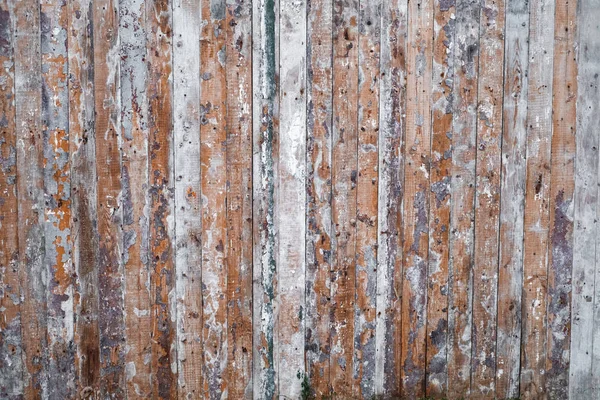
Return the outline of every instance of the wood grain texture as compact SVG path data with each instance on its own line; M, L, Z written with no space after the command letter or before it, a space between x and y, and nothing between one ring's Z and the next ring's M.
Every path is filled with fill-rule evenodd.
M0 398L15 399L396 399L594 399L600 397L600 264L598 260L598 78L600 67L599 1L509 0L0 0Z

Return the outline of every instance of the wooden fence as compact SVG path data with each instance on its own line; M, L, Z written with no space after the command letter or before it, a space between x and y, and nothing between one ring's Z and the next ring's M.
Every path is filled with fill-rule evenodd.
M600 399L600 163L600 0L0 0L0 399L150 398L211 399L403 398L492 399Z

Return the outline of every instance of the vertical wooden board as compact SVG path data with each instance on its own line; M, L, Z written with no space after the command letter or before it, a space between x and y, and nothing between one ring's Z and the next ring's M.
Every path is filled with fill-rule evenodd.
M23 376L24 398L36 398L47 396L45 389L47 385L46 377L47 371L43 368L47 365L46 314L46 274L44 270L45 239L44 234L43 145L41 115L42 94L39 2L35 0L15 2L15 15L21 15L19 19L14 21L15 37L15 110L16 114L18 219L21 225L18 231L18 273L22 294L21 307L21 325L24 367Z
M227 254L226 262L227 270L227 363L225 367L225 378L228 382L228 397L234 399L252 399L252 326L253 322L252 309L252 5L250 1L238 0L228 0L225 27L226 31L227 115Z
M496 336L499 222L500 206L500 184L503 82L504 48L504 0L486 0L481 4L480 27L479 79L478 85L476 170L477 178L476 186L475 229L473 285L472 359L471 392L473 396L493 396L496 371Z
M434 18L432 72L432 113L431 154L429 206L429 252L427 288L428 292L427 310L426 367L426 394L432 396L444 396L447 390L448 287L449 241L451 200L450 196L452 163L453 79L455 12L455 2L434 1Z
M15 11L13 2L5 0L0 3L0 83L0 119L2 123L0 127L0 290L0 397L10 399L23 397L23 384L22 343L20 309L20 301L21 293L18 270L18 225L17 178L15 102L14 35Z
M147 81L149 149L149 187L150 195L149 252L152 328L153 342L151 354L153 380L152 397L175 398L177 393L176 322L174 250L174 217L173 200L174 188L172 111L172 5L170 0L153 0L146 2L146 25L148 53L148 77Z
M431 102L433 19L433 1L423 0L409 3L409 19L406 70L407 68L407 100L406 111L405 176L403 257L404 275L402 295L402 334L401 338L402 354L401 374L403 395L409 397L420 397L425 395L427 279L429 232L428 221L430 188L429 177L431 154Z
M122 191L121 196L123 219L122 253L125 278L124 286L126 343L127 348L125 356L127 387L128 396L136 396L147 397L151 395L151 363L147 362L151 348L151 309L149 285L148 244L149 209L148 192L148 106L146 94L147 69L145 60L147 55L145 22L146 18L144 1L139 0L119 0L119 40L121 61L120 68L121 124L122 157L121 174Z
M125 337L122 282L123 278L121 251L121 213L119 201L121 191L120 116L118 92L119 86L118 12L117 6L113 0L105 0L94 3L93 16L94 48L94 68L96 159L99 250L98 282L99 286L99 305L98 316L100 336L100 396L105 397L109 395L115 398L125 398L125 391L124 341Z
M253 27L252 32L253 54L252 58L253 88L253 394L254 398L273 399L278 392L275 359L275 301L277 284L276 275L276 250L275 205L276 167L278 151L278 70L277 65L278 57L276 29L278 25L278 12L279 4L277 0L253 0Z
M306 372L312 395L320 398L330 393L330 336L331 284L330 273L332 265L331 253L332 231L331 221L332 131L332 53L333 49L332 36L332 0L319 1L311 0L307 2L307 117L306 214L306 304L305 308Z
M178 395L180 399L199 397L202 392L202 351L203 347L202 334L202 241L200 131L200 9L198 1L176 0L173 4L173 69L174 169L175 179L174 186L175 230L176 244L175 249L177 316Z
M306 254L305 247L306 227L305 223L306 213L306 67L306 0L281 0L279 12L280 43L279 60L280 73L279 78L279 109L280 127L279 148L277 213L278 235L279 240L277 257L278 273L278 296L277 331L278 351L277 355L279 396L285 398L300 398L305 375L304 353L305 299L304 281L306 270Z
M222 380L226 361L226 339L227 325L226 298L227 272L224 267L226 254L227 231L226 222L226 85L225 64L226 60L225 13L226 9L224 0L213 0L202 3L201 15L200 50L200 109L202 226L202 273L203 327L202 340L203 344L202 397L218 399L228 383Z
M496 383L496 395L500 398L515 398L519 396L521 341L521 303L523 272L523 234L527 135L528 60L529 13L527 0L511 0L507 2L506 13L504 78L503 123L501 182L500 239L498 281L498 293Z
M569 398L576 400L589 398L594 395L593 354L594 336L594 306L596 261L598 204L598 154L599 138L596 128L600 124L598 106L600 65L597 61L600 54L600 28L597 23L598 19L597 11L600 7L598 1L580 2L577 9L578 43L578 65L576 119L576 142L574 212L575 219L574 238L574 252L572 280L571 351L571 361L569 373Z
M357 176L356 255L356 304L354 308L354 336L353 375L356 380L354 392L363 397L372 397L375 393L374 381L376 317L378 201L378 154L379 104L381 6L378 1L361 0L359 6L358 69L359 74L358 89L358 115Z
M554 26L554 0L533 0L530 4L529 56L527 134L527 157L524 224L523 295L521 371L520 393L524 399L537 398L545 392L544 374L546 362L547 319L546 315L547 293L550 175L552 128L552 98Z
M69 1L68 54L69 86L69 130L71 165L71 190L72 202L71 223L73 252L72 256L74 273L77 278L75 282L74 307L76 314L74 332L76 350L75 365L77 392L81 397L98 393L100 373L98 311L98 248L96 176L96 151L94 98L93 7L92 0Z
M354 367L353 363L354 343L355 273L356 206L357 164L357 128L358 52L358 0L333 0L333 93L332 176L332 268L331 284L332 296L331 346L330 365L331 385L334 395L348 397L354 395L353 390Z
M381 17L380 80L380 112L378 184L378 245L376 337L375 388L376 393L386 396L400 395L401 335L401 313L400 308L402 285L402 207L404 192L404 142L406 130L406 68L407 10L408 4L406 0L387 0L382 3Z
M550 204L550 217L547 319L548 317L546 358L545 389L549 398L568 398L568 387L570 355L571 303L572 269L573 261L573 232L574 228L573 211L575 144L577 73L575 38L576 32L577 1L572 0L568 2L556 2L554 37L553 111L553 125Z
M448 294L448 396L452 398L469 395L471 381L471 348L473 277L475 198L475 173L477 110L477 92L479 48L479 28L480 2L476 0L461 0L456 3L456 13L453 88L452 157L451 196L452 201L449 243L450 252Z

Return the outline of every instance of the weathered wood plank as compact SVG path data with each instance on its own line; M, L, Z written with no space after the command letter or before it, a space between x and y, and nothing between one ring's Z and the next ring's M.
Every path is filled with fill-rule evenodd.
M476 191L473 287L472 357L471 392L473 396L493 396L496 371L496 334L498 263L498 240L500 205L500 185L502 117L504 48L504 21L505 15L504 0L486 0L481 3L480 24L480 41L477 119Z
M547 317L546 318L548 260L550 175L552 128L552 81L554 30L554 1L534 0L530 4L529 60L528 77L527 152L524 225L523 296L521 370L520 392L523 399L538 398L545 392L544 374L546 362Z
M515 398L519 396L521 341L521 304L523 273L523 235L526 158L528 79L528 49L529 21L528 2L521 0L511 0L507 2L505 40L503 122L501 191L499 268L498 273L498 289L499 293L497 323L496 395L500 398Z
M375 393L392 396L400 395L401 335L401 312L400 308L402 285L402 207L404 192L404 146L406 123L406 63L405 65L408 15L408 4L406 0L386 0L382 4L380 63L381 76L380 81L380 124L378 180L379 178L378 196L378 236L377 301L375 379Z
M306 222L306 284L305 329L306 369L311 390L311 394L319 398L330 394L330 331L332 246L331 206L332 196L332 111L332 56L333 52L332 33L332 0L319 1L309 0L307 4L307 145Z
M402 296L402 334L401 338L402 358L401 368L402 394L408 397L420 397L425 395L426 350L427 272L428 261L429 231L428 221L430 190L429 176L431 156L431 100L433 25L433 2L428 0L409 3L409 19L406 60L407 85L405 164L405 175L403 255L404 270Z
M17 146L15 111L15 95L14 24L16 19L14 2L5 0L0 3L0 81L0 120L3 121L0 127L0 398L15 399L23 396L23 383L22 342L20 308L21 291L19 282L18 259L18 222L17 181Z
M279 2L275 0L253 0L253 27L252 32L253 54L252 58L253 88L253 319L254 323L253 336L253 398L273 399L278 392L277 375L278 370L275 364L276 345L275 318L275 300L277 293L276 266L275 207L276 195L275 191L278 148L278 42L276 32L279 20Z
M122 217L119 201L121 189L120 170L120 112L118 92L119 80L118 17L117 4L112 0L96 1L93 13L94 50L94 69L96 156L98 222L99 247L98 254L99 311L98 309L100 357L100 396L104 397L110 395L114 398L125 398L124 340L125 336L123 305L121 242L122 232L120 228Z
M73 251L73 268L76 275L74 306L76 315L74 333L76 349L75 367L77 382L77 393L81 396L96 394L99 388L100 371L98 309L98 241L97 218L95 113L94 108L94 69L92 4L90 0L69 1L68 55L69 61L69 130L71 165L71 190L72 202L71 223Z
M576 141L574 211L575 218L572 281L571 348L571 362L569 376L569 398L575 400L591 398L597 390L593 373L595 336L594 331L594 316L595 277L597 272L598 208L598 173L599 169L598 156L599 137L597 131L600 121L600 113L598 108L600 63L597 62L600 52L600 27L598 23L599 1L580 2L577 7L578 65L576 114Z
M432 396L444 396L447 390L448 284L449 245L448 247L451 203L452 141L453 101L453 79L455 14L456 10L454 2L434 1L434 14L432 70L432 126L429 207L429 252L427 288L428 292L427 310L426 365L426 394Z
M357 206L356 188L357 182L357 141L358 129L357 125L358 55L358 0L333 0L333 101L332 162L332 271L331 282L332 298L331 345L330 365L331 385L334 395L348 397L354 395L354 341L355 285L356 265L355 250Z
M225 27L226 31L227 115L227 256L227 316L228 320L227 339L227 360L225 378L228 382L228 397L234 399L252 399L252 337L253 327L252 304L252 3L246 0L228 0Z
M570 357L571 301L573 253L573 202L575 167L577 69L575 36L577 32L576 19L578 2L573 0L568 2L556 2L554 37L553 123L550 206L550 222L547 318L546 382L545 389L549 398L568 398L568 392Z
M225 41L225 0L212 0L202 3L201 9L200 56L200 116L202 223L202 289L203 309L202 320L203 366L201 375L202 396L206 398L219 398L227 386L223 379L224 366L226 362L226 344L227 322L226 297L227 273L225 267L227 234L226 217L226 90L225 60L226 56Z
M119 5L119 30L120 52L121 137L122 155L121 176L123 225L122 249L125 280L124 286L126 337L127 351L125 355L127 387L128 396L150 397L151 393L151 363L146 361L151 354L151 307L149 285L148 244L149 224L148 173L148 103L146 95L147 68L146 63L146 13L144 2L139 0L120 0Z
M360 396L366 398L372 397L375 393L374 381L376 317L377 281L378 180L379 83L380 75L379 69L381 22L381 6L378 1L361 0L359 6L358 67L359 76L358 85L358 142L356 192L357 196L356 223L356 295L354 337L353 374L356 380L353 391Z
M177 312L178 398L183 399L198 397L202 396L202 368L203 362L202 319L202 214L200 140L200 24L201 14L199 2L184 0L175 0L173 4L173 77L174 145L174 167L175 181L174 185L175 233L176 243L175 252Z

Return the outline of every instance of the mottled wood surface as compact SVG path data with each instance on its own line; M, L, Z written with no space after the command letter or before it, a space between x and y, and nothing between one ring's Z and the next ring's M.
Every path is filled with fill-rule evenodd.
M0 399L458 399L598 400L600 391L600 0L0 0Z

